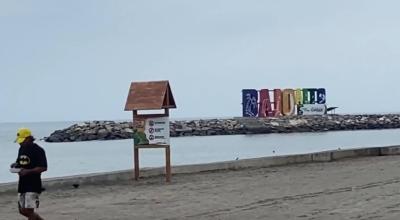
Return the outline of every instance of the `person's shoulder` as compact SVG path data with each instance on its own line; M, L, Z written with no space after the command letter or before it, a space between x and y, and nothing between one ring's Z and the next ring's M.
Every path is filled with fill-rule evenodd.
M34 142L34 146L38 151L43 152L45 152L45 150L39 145L35 143Z

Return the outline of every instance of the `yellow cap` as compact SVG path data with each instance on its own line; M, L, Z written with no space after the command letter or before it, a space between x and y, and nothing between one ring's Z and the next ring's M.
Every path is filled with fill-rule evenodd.
M26 138L31 136L32 135L30 130L27 128L20 128L18 131L16 140L14 141L19 144L20 144L24 142Z

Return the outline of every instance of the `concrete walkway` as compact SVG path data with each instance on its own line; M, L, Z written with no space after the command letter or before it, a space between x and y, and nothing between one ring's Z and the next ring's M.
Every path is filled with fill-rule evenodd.
M164 184L164 176L148 177L137 182L125 181L111 185L100 182L94 185L85 185L77 189L52 189L43 193L40 212L46 219L70 220L75 219L83 220L102 219L213 219L270 219L274 220L299 219L399 219L400 213L400 156L354 158L326 163L317 163L295 164L283 167L251 168L227 171L215 171L192 174L183 174L175 175L171 184ZM4 192L0 197L0 219L23 219L18 216L16 206L16 195Z

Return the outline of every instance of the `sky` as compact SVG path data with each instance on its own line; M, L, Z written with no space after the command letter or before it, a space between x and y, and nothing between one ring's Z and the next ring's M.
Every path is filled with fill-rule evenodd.
M225 117L241 115L241 89L308 88L325 88L327 92L327 105L340 107L336 113L373 113L400 112L398 85L400 81L400 17L398 1L346 0L325 1L317 0L247 0L204 0L198 1L176 0L148 0L144 1L130 0L107 1L103 0L35 1L14 1L0 0L0 122L66 121L130 119L131 113L123 110L131 81L169 80L178 108L170 112L173 118L202 117Z

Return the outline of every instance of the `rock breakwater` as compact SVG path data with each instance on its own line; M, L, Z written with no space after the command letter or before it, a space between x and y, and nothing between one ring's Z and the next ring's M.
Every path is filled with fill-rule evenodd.
M279 133L308 132L316 132L346 130L381 129L400 128L400 114L389 114L385 115L334 115L312 116L296 116L273 118L241 118L219 119L170 121L170 131L171 137L190 136L230 135L241 134L256 134ZM134 130L132 122L96 121L86 122L73 125L65 129L53 132L50 136L44 139L48 142L68 142L98 140L107 140L128 139L132 138Z

